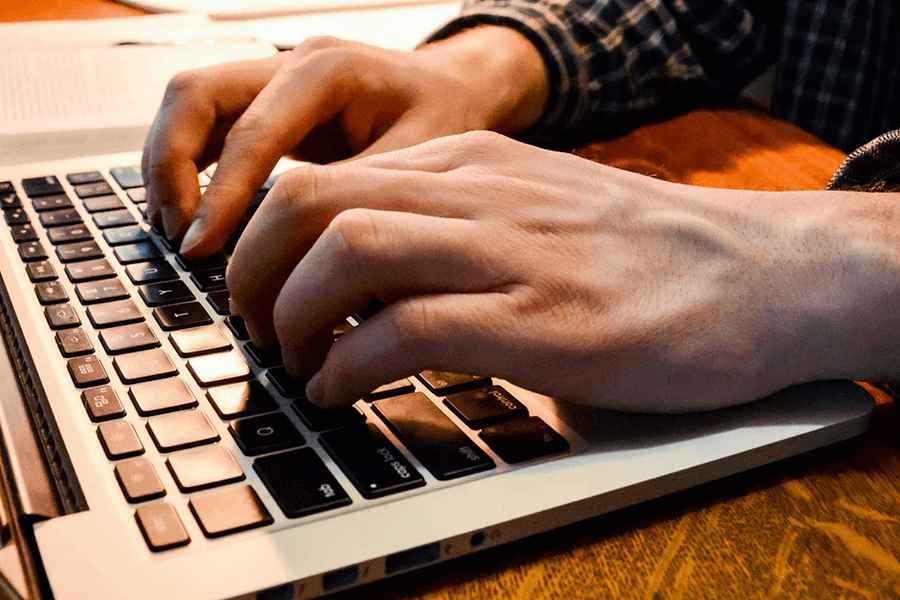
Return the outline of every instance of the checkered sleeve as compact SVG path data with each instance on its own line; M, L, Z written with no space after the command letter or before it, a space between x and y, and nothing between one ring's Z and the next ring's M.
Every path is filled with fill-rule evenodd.
M545 145L557 145L612 135L636 124L637 120L686 102L696 103L706 101L712 94L735 93L765 66L772 53L767 51L765 20L756 18L744 4L745 0L466 0L459 16L433 34L428 41L446 38L465 29L486 24L509 26L526 36L539 51L545 63L550 93L545 111L533 129L522 136L530 142Z

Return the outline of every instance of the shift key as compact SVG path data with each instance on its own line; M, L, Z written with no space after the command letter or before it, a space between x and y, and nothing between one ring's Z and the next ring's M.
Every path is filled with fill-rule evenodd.
M423 393L416 393L380 400L373 403L374 409L416 458L439 480L447 480L495 468L494 462L433 403Z

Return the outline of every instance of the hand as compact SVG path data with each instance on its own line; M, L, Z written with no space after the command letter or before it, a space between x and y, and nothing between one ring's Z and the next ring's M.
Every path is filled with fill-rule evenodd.
M869 353L878 334L888 343L893 337L872 327L879 300L897 293L897 270L873 269L884 256L896 256L895 245L859 241L879 237L865 201L837 193L768 193L698 188L668 183L605 167L576 157L530 147L493 134L479 132L435 140L412 148L334 166L305 166L282 175L239 241L227 274L234 307L243 315L257 344L280 342L288 371L302 381L316 374L306 388L310 398L326 407L345 406L380 385L428 369L494 375L556 398L610 408L649 411L677 411L709 409L759 398L786 386L814 379L863 375L886 364ZM375 299L387 307L332 344L331 328ZM897 349L884 352L884 360L897 360Z
M413 52L391 51L331 38L311 38L293 51L257 61L228 64L181 74L171 81L145 144L142 168L148 191L148 213L153 224L162 224L169 239L183 239L181 251L192 258L207 255L218 249L240 223L253 196L282 155L319 163L382 152L409 146L436 137L477 129L493 129L514 135L536 122L547 99L543 63L536 49L522 35L505 27L485 27L467 31ZM217 171L202 198L197 181L197 172L218 161Z

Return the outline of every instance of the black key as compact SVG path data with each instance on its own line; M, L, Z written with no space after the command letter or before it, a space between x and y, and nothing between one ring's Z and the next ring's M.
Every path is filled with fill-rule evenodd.
M77 224L53 228L46 231L49 239L53 245L91 240L92 235L89 229L83 224Z
M0 181L0 194L10 194L15 192L15 187L11 181Z
M196 271L191 274L191 279L198 287L202 292L209 292L223 290L227 288L225 278L225 267L217 267L215 268Z
M184 383L179 378L170 378L134 385L129 390L129 394L140 415L145 417L177 410L192 408L197 405L197 401Z
M176 511L170 504L162 502L139 507L135 513L135 518L149 548L152 552L159 552L186 545L190 542L190 538Z
M207 301L216 313L220 315L230 315L230 293L226 290L212 292L207 295Z
M301 419L306 427L312 431L322 431L355 425L364 421L365 417L355 408L351 406L346 408L331 410L324 410L311 403L308 399L300 397L292 402L292 407Z
M97 432L107 457L114 460L136 456L143 454L144 448L134 428L129 422L120 419L101 423L98 427Z
M430 391L439 396L444 396L450 394L491 384L491 379L487 377L460 374L438 371L424 371L417 376L427 387Z
M91 240L59 245L56 248L56 252L61 262L66 263L92 259L103 257L104 253L95 241Z
M35 211L40 212L48 211L73 207L73 203L66 194L60 194L58 195L48 196L34 199L32 205Z
M23 208L13 208L12 209L4 211L4 219L9 226L30 223L30 218Z
M245 476L242 470L229 450L221 446L214 446L187 452L179 452L168 457L166 463L181 492L188 493L243 480Z
M95 355L88 355L69 359L67 363L67 367L70 374L76 387L81 388L90 387L107 383L109 380L101 363Z
M55 176L46 176L24 179L22 182L22 186L26 194L31 197L46 196L46 195L59 194L64 192L63 187Z
M199 385L205 387L236 382L250 378L252 374L247 364L238 352L226 352L195 357L189 360L187 367Z
M364 498L377 498L411 489L425 485L425 480L409 462L372 423L367 425L328 432L321 435L319 439L323 446Z
M89 319L94 326L99 329L102 328L139 322L145 319L131 299L124 300L111 302L94 305L87 307L86 311Z
M414 391L414 387L411 381L407 377L394 382L382 385L365 397L366 401L371 402L379 399L391 397L408 393Z
M149 349L159 346L159 342L152 330L144 323L138 323L102 330L98 332L101 342L108 353L113 355Z
M117 463L114 470L117 479L128 502L134 503L161 497L166 493L163 484L151 463L146 458L136 457Z
M37 233L34 229L32 224L28 223L24 223L20 225L15 225L11 227L11 232L13 240L17 243L33 241L39 240Z
M190 499L189 506L205 536L209 538L214 538L271 524L274 520L251 486L234 486L212 491Z
M108 183L102 181L73 185L76 195L81 199L113 195L113 198L115 193Z
M18 244L18 252L22 261L30 262L44 260L48 258L46 251L39 241L31 241Z
M168 331L193 327L212 323L212 319L198 302L189 302L185 303L158 307L153 310L154 316L164 331Z
M21 201L18 195L14 191L6 192L0 191L0 209L5 211L11 209L23 207Z
M70 263L65 266L65 270L69 280L73 283L78 283L113 278L117 274L112 267L106 260L101 258L87 261Z
M139 292L144 301L148 306L153 307L179 303L194 299L193 294L185 283L179 280L141 286Z
M146 189L142 187L137 188L128 189L126 193L131 201L136 204L142 204L146 202Z
M126 167L118 167L110 169L110 173L114 179L121 188L126 189L144 186L140 167L134 166L128 166Z
M278 412L233 421L229 426L229 431L235 439L244 454L254 456L288 448L305 445L305 441L299 432L286 415Z
M58 305L50 305L45 308L45 316L51 328L55 330L79 326L81 323L80 319L74 309L70 304L60 304Z
M57 275L54 267L49 261L39 261L26 264L26 270L30 280L34 282L53 280L57 279Z
M280 395L286 398L296 398L305 396L305 382L300 382L295 380L289 375L284 367L276 367L267 371L266 375L269 380L274 386Z
M108 279L99 281L80 283L75 286L76 294L84 305L127 298L129 294L118 280L114 279Z
M148 420L146 426L154 442L160 451L167 452L180 450L214 442L220 439L218 434L203 412L195 410L189 410L158 416Z
M89 213L103 212L107 211L124 209L125 207L124 203L115 195L104 195L85 199L82 204Z
M110 246L114 246L139 242L149 240L150 236L148 232L138 225L124 227L107 229L103 231L103 237Z
M128 210L117 210L107 212L95 213L92 218L98 228L102 229L127 226L137 224L136 220Z
M280 347L276 346L271 348L261 348L251 343L247 343L244 348L247 353L256 364L263 368L269 368L283 365L283 361Z
M286 516L290 518L296 518L351 504L350 498L311 448L304 448L258 459L253 463L253 467Z
M444 399L444 403L471 428L479 429L504 420L510 420L527 414L527 408L522 404L505 389L497 385L451 395Z
M376 401L372 406L403 443L437 479L446 480L494 468L494 462L437 407L422 393L415 393Z
M221 254L217 254L201 259L189 259L179 254L175 254L176 261L181 267L187 271L196 271L218 267L224 267L227 263L225 256Z
M89 183L95 183L105 181L101 173L97 171L93 171L89 172L86 172L70 174L66 174L66 178L70 184L74 186Z
M236 339L243 341L249 341L250 337L247 331L245 323L242 317L236 315L232 315L225 318L225 324L233 333Z
M57 210L45 212L39 214L39 220L44 227L48 228L59 227L67 225L83 223L78 212L72 208L67 209Z
M178 279L179 276L173 267L164 259L156 259L151 261L127 265L126 271L131 281L138 285L152 283L156 283Z
M231 344L215 325L174 331L169 334L169 339L173 346L180 356L185 357L197 356L230 349Z
M93 345L82 328L77 327L58 331L55 336L56 342L62 355L67 358L93 353Z
M565 438L559 434L538 417L532 416L494 425L483 429L479 434L482 440L498 455L506 462L512 464L535 459L550 455L568 451L569 445Z
M83 403L91 420L95 422L105 421L124 416L125 410L114 389L110 386L100 386L83 391L81 397Z
M217 387L207 390L206 395L211 404L222 419L228 420L241 417L246 417L273 411L279 409L277 404L259 381L251 380L251 381Z
M66 291L58 281L47 281L35 284L35 291L41 304L44 305L59 303L68 301L69 297Z
M177 370L163 349L151 349L118 356L113 361L114 366L124 384L129 384L164 378L177 374Z
M114 254L121 264L127 264L150 261L149 260L161 258L162 254L158 247L151 241L146 241L135 244L123 245L114 248Z

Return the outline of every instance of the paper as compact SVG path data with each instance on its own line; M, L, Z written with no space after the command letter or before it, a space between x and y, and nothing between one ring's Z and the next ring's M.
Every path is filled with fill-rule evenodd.
M197 12L206 14L218 19L250 18L268 15L272 16L298 14L307 14L319 12L329 12L385 6L422 6L434 3L441 3L446 0L115 0L119 3L129 5L150 12Z

